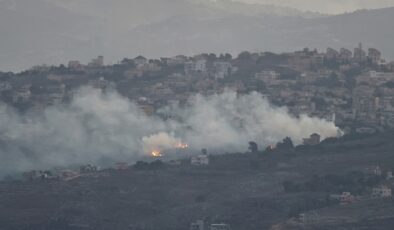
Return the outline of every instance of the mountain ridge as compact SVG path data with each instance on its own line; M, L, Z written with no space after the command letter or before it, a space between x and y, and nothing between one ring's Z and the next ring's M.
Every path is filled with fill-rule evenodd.
M98 55L104 55L109 62L114 62L123 58L141 55L151 57L170 56L180 54L190 55L205 52L228 52L236 54L244 50L282 52L291 51L305 47L324 49L329 46L336 48L343 47L352 48L359 42L384 50L384 54L389 58L394 58L394 48L390 45L394 37L394 27L388 23L394 19L394 7L376 10L364 10L335 16L306 14L286 8L289 12L263 6L259 10L253 5L238 3L224 4L224 0L213 3L201 3L182 0L162 0L163 9L153 4L158 0L147 0L135 7L137 1L116 0L116 2L101 0L95 1L102 10L88 12L90 0L84 1L84 5L77 9L71 0L66 5L64 0L51 1L45 0L28 1L20 0L2 0L0 4L0 31L3 35L0 44L0 71L18 71L39 64L65 64L69 60L77 59L84 63ZM123 2L127 2L127 7L121 8ZM251 8L256 8L254 12L247 14ZM236 7L240 4L246 8ZM377 34L384 34L384 36L374 36Z

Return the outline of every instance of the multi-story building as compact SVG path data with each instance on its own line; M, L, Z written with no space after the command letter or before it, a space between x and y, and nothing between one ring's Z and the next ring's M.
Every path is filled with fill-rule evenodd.
M194 61L185 62L184 65L184 70L187 75L189 75L195 73L206 73L207 69L207 61L204 59L198 59Z
M376 64L380 63L381 59L381 52L378 50L374 48L369 48L368 51L368 57L371 62L375 64Z
M214 71L215 80L216 79L222 79L232 74L232 64L228 62L222 61L217 61L213 63Z
M362 62L366 60L366 53L363 49L362 43L359 43L359 46L354 49L354 60L357 62Z
M339 57L340 53L336 50L332 48L327 48L326 54L325 55L325 59L330 60L337 59Z
M349 50L345 48L341 48L340 50L339 59L343 62L349 62L351 60L352 56L352 52Z
M99 56L96 58L91 60L91 62L87 65L90 67L100 67L104 66L104 58L103 56Z

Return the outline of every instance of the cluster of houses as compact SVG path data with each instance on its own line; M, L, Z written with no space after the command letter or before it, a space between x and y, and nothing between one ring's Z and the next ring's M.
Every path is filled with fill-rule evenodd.
M235 59L229 54L219 56L204 54L188 57L180 55L170 58L151 60L141 56L131 59L125 59L114 65L105 65L103 56L99 56L86 65L82 65L79 61L70 61L66 69L41 66L32 68L32 73L27 70L27 74L38 74L46 77L46 84L34 82L14 83L12 79L4 80L0 79L0 94L3 100L11 100L11 103L30 102L39 108L69 101L78 87L86 84L92 87L107 90L117 90L123 95L137 102L143 111L149 115L154 114L157 109L167 103L184 101L195 93L207 95L223 92L227 88L242 93L257 91L263 94L274 104L288 107L290 112L297 116L303 114L314 116L335 122L338 126L359 132L372 132L383 127L394 127L394 62L386 62L382 57L382 53L373 47L365 50L360 43L353 51L343 48L336 50L330 47L323 53L308 49L279 55L268 53L251 53L240 55ZM356 120L363 127L351 127Z
M393 175L392 171L386 171L384 174L380 166L374 166L366 169L366 173L372 175L380 177L385 177L385 183L372 188L370 194L370 196L360 197L362 196L356 196L352 194L349 192L344 192L341 194L334 194L330 195L330 198L334 200L338 200L341 205L347 205L359 201L357 200L370 199L387 199L392 197L392 188L391 188L393 184Z
M70 169L56 168L52 170L34 170L22 173L22 176L25 181L50 180L51 179L61 179L67 181L72 180L78 178L82 176L90 176L96 174L101 169L97 166L92 164L87 164L79 167L79 170L74 169ZM190 166L201 167L208 166L210 162L209 159L209 155L205 152L201 154L190 157ZM114 164L113 170L121 171L130 169L130 164L126 162L118 162ZM175 166L180 166L183 162L180 160L172 160L167 162L168 165Z
M91 164L88 164L80 166L79 170L66 169L60 168L56 168L52 170L44 170L46 171L38 170L33 170L22 174L24 180L28 181L47 180L56 179L60 179L66 181L68 181L84 176L95 174L100 169L96 166Z

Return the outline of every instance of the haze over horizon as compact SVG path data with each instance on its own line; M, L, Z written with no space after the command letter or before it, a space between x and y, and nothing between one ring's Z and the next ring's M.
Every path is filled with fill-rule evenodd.
M68 60L79 60L84 63L99 55L104 55L106 63L115 63L125 57L132 57L143 55L152 58L175 56L180 54L191 55L207 52L212 53L228 53L237 54L245 50L256 51L288 52L306 47L322 49L329 47L339 48L344 47L351 49L359 42L363 42L366 47L374 47L384 51L383 56L389 59L394 59L394 50L391 45L394 35L392 25L380 26L393 20L394 8L377 10L361 11L340 15L336 14L364 9L371 9L394 6L394 0L379 0L375 1L357 0L332 1L312 0L287 1L283 0L183 0L111 0L0 0L0 32L2 36L0 43L0 71L21 71L36 65L46 64L51 65L67 64ZM386 34L378 37L373 34ZM253 5L244 3L259 3Z
M289 7L303 11L311 11L326 14L339 14L364 9L374 9L390 7L394 6L394 0L376 0L372 1L368 0L315 0L235 0L237 1L247 3L270 4L285 7Z

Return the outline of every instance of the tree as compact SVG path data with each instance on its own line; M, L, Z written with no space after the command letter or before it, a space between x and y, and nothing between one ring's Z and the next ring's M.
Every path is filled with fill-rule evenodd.
M249 141L249 147L247 148L251 151L249 152L256 153L258 152L258 146L256 142L251 141L250 143Z
M287 138L283 139L283 141L278 143L277 145L277 149L288 150L290 150L294 148L294 146L293 142L290 137L285 137Z
M231 60L232 59L232 55L228 53L225 54L226 59Z
M250 60L251 58L251 54L249 52L245 51L243 52L242 52L238 55L238 59L243 60Z

